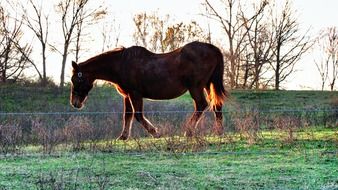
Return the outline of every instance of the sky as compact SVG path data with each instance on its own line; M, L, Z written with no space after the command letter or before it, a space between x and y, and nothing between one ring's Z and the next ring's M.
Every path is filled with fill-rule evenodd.
M201 4L205 0L124 0L122 1L103 1L107 4L109 16L108 19L114 17L119 27L120 38L119 45L127 47L134 45L132 41L132 36L134 29L133 21L132 19L135 14L143 12L157 12L161 16L169 14L172 22L177 22L195 20L202 26L206 26L207 19L199 14L205 10ZM301 27L305 31L310 28L310 33L312 36L319 34L320 30L326 27L334 26L338 26L338 16L337 12L338 4L338 0L291 0L294 9ZM304 89L320 89L320 80L318 72L314 63L314 58L313 53L310 52L304 56L296 66L296 72L291 75L284 84L285 89L293 90ZM59 80L59 71L58 64L54 64L52 68L48 72L47 70L48 75L53 75L55 80ZM211 25L211 31L213 35L218 36L224 35L221 29L216 25ZM96 50L89 50L81 59L83 61L91 56L97 54L100 48L96 48ZM51 56L47 59L57 62L61 62L61 56ZM66 75L66 81L69 80L71 68L71 64L66 65L67 72ZM100 44L102 41L94 41L94 43ZM68 61L70 63L71 55ZM282 0L276 0L279 2Z

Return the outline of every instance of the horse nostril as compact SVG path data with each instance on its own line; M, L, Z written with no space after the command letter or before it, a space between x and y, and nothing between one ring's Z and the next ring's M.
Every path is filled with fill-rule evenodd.
M82 108L82 104L78 102L75 104L75 107L79 109Z
M82 103L77 99L73 99L72 102L73 107L78 108L78 109L82 107Z

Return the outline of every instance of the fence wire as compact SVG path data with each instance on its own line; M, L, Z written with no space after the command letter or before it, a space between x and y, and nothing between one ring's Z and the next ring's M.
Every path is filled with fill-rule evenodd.
M63 111L61 112L0 112L0 116L16 115L19 116L40 115L92 115L113 114L134 113L141 113L141 112L133 112L111 111ZM338 112L338 108L334 109L330 109L326 108L327 109L277 109L261 110L257 110L253 109L248 111L248 110L226 111L219 111L222 113L240 113L238 114L245 113L253 113L257 112L262 113L301 113L322 112L331 112L333 113ZM144 110L146 111L142 111L142 113L146 114L173 114L188 113L192 113L195 111L191 110ZM206 110L202 112L205 113L213 113L213 111L207 110Z

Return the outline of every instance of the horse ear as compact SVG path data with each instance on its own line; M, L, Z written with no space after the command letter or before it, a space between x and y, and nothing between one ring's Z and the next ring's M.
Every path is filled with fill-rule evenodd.
M72 66L74 70L74 71L78 71L79 69L79 68L78 64L74 61L72 61Z

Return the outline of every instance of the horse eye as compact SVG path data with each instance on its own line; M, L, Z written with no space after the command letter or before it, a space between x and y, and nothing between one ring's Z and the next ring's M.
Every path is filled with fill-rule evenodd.
M82 72L78 72L77 75L80 79L83 75Z

